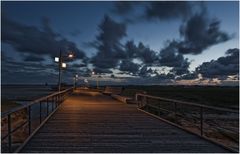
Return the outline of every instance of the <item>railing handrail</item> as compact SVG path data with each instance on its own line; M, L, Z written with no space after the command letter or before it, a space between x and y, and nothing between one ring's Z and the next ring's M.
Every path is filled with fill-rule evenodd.
M215 107L206 105L198 104L190 102L176 100L172 99L166 98L155 96L150 95L146 94L136 93L136 99L139 96L147 97L155 99L162 100L170 102L175 102L181 104L189 105L198 107L202 108L211 109L215 110L228 112L237 113L239 114L239 111L237 110L228 109L219 107Z
M29 106L33 105L34 104L47 99L53 96L63 93L72 89L74 88L72 87L67 89L66 89L59 92L55 92L49 95L45 96L42 97L35 100L31 101L28 103L24 105L22 105L18 107L12 109L1 113L1 118L6 117L4 116L8 116L8 115L23 109L28 107Z

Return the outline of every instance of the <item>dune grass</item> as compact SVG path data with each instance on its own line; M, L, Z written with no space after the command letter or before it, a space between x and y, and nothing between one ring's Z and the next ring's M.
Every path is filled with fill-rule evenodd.
M19 106L21 105L16 103L16 102L5 99L1 99L1 112L4 112L12 109Z
M223 107L230 108L235 108L235 109L239 108L239 88L237 87L228 87L208 86L210 87L204 86L188 86L190 87L182 86L126 86L125 89L133 89L142 90L147 92L147 94L155 96L163 97L167 98L180 100L185 101L202 104L213 106ZM129 95L133 95L133 93L129 92Z

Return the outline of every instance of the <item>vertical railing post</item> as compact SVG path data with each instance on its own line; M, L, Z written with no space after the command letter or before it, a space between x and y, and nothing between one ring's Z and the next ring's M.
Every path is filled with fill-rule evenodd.
M58 106L59 106L61 102L60 101L60 94L58 94Z
M137 103L139 109L139 102L137 100L137 92L135 95L135 100Z
M52 112L54 109L54 107L55 103L54 105L55 101L55 96L52 96Z
M53 112L53 105L54 101L54 97L53 95L51 101L52 99L51 103L51 107L52 105L51 109Z
M58 95L59 99L59 106L62 102L61 99L61 95L63 94L60 94Z
M58 97L59 103L58 101L59 104L58 105L62 104L61 103L61 94L59 94Z
M39 115L40 125L42 121L42 102L40 100L40 104Z
M147 99L145 95L144 97L144 106L146 106L146 109L148 112L149 108L149 107L147 103Z
M12 140L11 127L11 114L9 114L8 117L8 151L11 152L12 146Z
M175 120L175 124L177 121L177 104L178 103L174 102L174 112Z
M59 94L57 94L56 97L56 107L57 107L59 102L58 97Z
M158 111L158 115L159 117L161 113L160 109L161 111L161 105L159 101L158 104L158 109L157 107Z
M61 94L59 94L58 97L58 105L62 104L61 103L61 99L60 98Z
M201 136L203 136L203 107L200 107L200 126Z
M28 133L30 136L31 132L31 106L29 106L28 109Z
M55 98L54 109L56 109L57 105L57 95L55 95L54 98Z
M49 107L48 98L46 99L47 107L47 117L49 113Z
M60 98L60 94L57 95L57 101L58 99L57 103L58 101L58 106L59 106L61 102Z

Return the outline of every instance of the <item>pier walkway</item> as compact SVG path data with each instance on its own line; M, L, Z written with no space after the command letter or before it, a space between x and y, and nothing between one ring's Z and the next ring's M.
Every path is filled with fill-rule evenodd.
M112 99L111 97L103 95L97 92L85 92L77 89L73 94L64 101L59 108L50 118L29 141L20 152L28 153L41 152L49 153L53 152L57 153L66 152L70 153L77 152L102 152L106 153L139 152L168 152L166 153L183 152L197 153L212 152L216 153L225 152L230 152L225 149L199 137L164 122L138 110L134 104L125 104Z

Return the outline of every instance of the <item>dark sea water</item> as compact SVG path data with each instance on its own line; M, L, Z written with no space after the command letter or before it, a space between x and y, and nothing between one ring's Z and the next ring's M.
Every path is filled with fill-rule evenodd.
M41 97L46 96L54 92L54 91L51 86L39 85L2 85L1 88L1 98L4 99L12 100L17 101L28 101L40 98Z
M5 100L10 100L19 104L23 105L31 102L32 101L55 92L55 90L53 90L51 86L39 85L2 85L1 88L1 98L2 100L7 99ZM33 119L37 119L39 116L40 107L39 103L35 103L37 104L32 105L32 109L31 112L33 113L32 116ZM45 113L46 115L47 107L47 103L43 102L42 103L41 109L44 117ZM49 104L49 111L53 110L52 109L52 107L50 103Z

